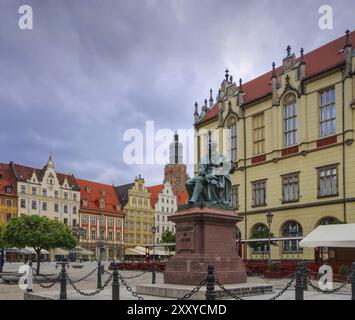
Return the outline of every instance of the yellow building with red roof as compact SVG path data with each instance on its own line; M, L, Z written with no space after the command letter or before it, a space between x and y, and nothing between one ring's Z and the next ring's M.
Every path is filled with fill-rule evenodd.
M312 260L320 254L309 248L303 249L298 246L299 241L319 225L343 221L341 222L355 223L355 147L354 143L355 117L355 31L351 32L347 31L345 35L306 54L301 47L298 57L288 46L280 67L270 62L272 69L268 72L245 83L240 80L236 85L227 69L215 101L210 93L210 104L205 100L201 112L195 103L194 124L196 129L195 152L197 165L213 139L218 143L220 152L229 157L236 167L236 171L231 175L233 204L237 212L245 218L237 226L237 237L243 244L243 259L263 260L270 254L272 260L290 260L303 259ZM268 234L269 229L278 245L269 247L267 239L262 246L253 246L255 236L263 232ZM266 215L269 211L274 215L269 228ZM195 175L199 171L196 164Z

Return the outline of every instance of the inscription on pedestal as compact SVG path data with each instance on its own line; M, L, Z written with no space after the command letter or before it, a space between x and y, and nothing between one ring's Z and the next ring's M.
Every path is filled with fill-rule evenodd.
M184 225L182 226L178 226L176 229L176 251L181 253L182 252L194 252L193 233L194 235L194 226L190 225Z

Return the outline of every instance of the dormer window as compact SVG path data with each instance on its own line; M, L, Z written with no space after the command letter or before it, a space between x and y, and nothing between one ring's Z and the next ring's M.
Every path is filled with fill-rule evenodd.
M5 192L8 193L12 193L12 187L10 186L6 186L5 188Z
M91 188L87 186L86 188L86 192L89 193L91 192Z
M106 200L102 199L100 201L100 208L103 209L105 208L105 201Z
M88 205L88 201L87 200L83 200L82 202L83 206L87 207Z

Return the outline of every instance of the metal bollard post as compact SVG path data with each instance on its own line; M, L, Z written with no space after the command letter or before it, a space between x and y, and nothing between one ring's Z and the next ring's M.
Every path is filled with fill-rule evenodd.
M351 280L352 296L352 300L355 300L355 262L353 262L352 265L352 273Z
M102 281L101 277L102 273L101 261L99 259L98 263L97 276L97 289L101 289L102 287Z
M214 283L215 283L214 274L214 268L212 264L209 264L208 267L207 283L206 288L206 292L205 294L206 300L216 300L216 293Z
M295 293L295 300L304 300L304 289L303 280L304 282L303 268L301 264L299 263L298 263L296 272L296 276Z
M67 280L66 263L67 262L62 262L61 275L60 295L60 300L67 300Z
M114 262L111 264L111 268L113 271L112 290L112 300L120 300L120 287L118 273L118 263Z
M33 292L33 275L32 264L32 260L30 260L29 263L28 273L27 282L27 287L26 292Z
M303 269L302 268L303 276L303 289L307 291L308 289L307 281L308 279L308 273L306 261L303 261L302 265Z
M152 284L156 284L156 267L155 260L152 265Z

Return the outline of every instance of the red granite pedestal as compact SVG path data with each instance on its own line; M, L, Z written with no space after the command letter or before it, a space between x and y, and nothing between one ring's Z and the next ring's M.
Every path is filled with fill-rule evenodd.
M167 262L164 274L164 282L169 284L192 285L197 285L199 282L207 277L207 268L209 263L213 264L216 278L223 284L230 284L245 283L247 279L245 267L243 262L236 251L236 223L243 219L233 211L216 208L192 207L180 210L168 219L175 222L176 236L176 254Z

